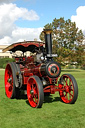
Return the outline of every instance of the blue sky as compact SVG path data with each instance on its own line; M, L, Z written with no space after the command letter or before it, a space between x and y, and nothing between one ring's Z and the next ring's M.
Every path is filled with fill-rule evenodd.
M21 41L28 40L32 40L32 42L35 38L40 41L39 36L42 31L44 26L48 23L52 23L53 19L56 18L64 17L65 20L70 19L71 19L72 22L76 22L76 26L80 29L82 29L82 30L85 35L85 0L0 0L0 45L7 45Z
M31 9L35 11L36 11L36 12L40 18L39 20L35 21L21 21L23 20L16 21L16 24L21 27L23 26L24 27L28 27L33 28L31 27L35 28L38 27L42 27L48 23L51 23L55 17L56 18L64 17L66 21L66 19L71 19L72 14L73 15L76 15L76 9L80 6L85 6L85 0L18 0L13 3L16 3L18 7L23 7L29 9L27 10L31 10Z

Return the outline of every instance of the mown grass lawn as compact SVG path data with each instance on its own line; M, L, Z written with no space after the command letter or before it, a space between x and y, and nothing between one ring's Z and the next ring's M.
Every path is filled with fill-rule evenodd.
M70 104L66 104L60 101L59 95L57 91L56 94L52 95L49 97L45 97L45 99L42 108L38 109L31 108L27 103L27 99L21 98L23 99L9 99L5 96L4 81L4 71L2 70L0 70L0 128L65 128L85 128L85 71L83 70L62 70L62 74L67 73L69 73L73 75L76 79L78 84L79 92L78 99L76 103L71 105Z

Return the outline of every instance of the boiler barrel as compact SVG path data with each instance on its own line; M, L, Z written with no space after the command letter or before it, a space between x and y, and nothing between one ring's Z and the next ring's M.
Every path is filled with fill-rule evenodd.
M49 76L51 78L55 78L59 76L61 71L60 65L56 62L52 61L48 61L50 62L39 64L41 65L35 66L34 67L27 69L29 70L24 71L24 76L29 76L33 74L34 75L36 75L40 77Z

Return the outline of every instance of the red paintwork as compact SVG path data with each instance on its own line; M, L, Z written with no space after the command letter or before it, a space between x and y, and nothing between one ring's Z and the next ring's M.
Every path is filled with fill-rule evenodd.
M13 78L12 69L11 69L9 64L8 64L5 71L5 86L6 94L8 98L11 98L13 89ZM11 78L11 82L7 81Z
M58 70L57 70L56 74L60 73L59 72L59 67L55 64L51 64L48 68L49 73L53 76L54 75L51 71L51 66L56 66Z
M16 43L15 42L14 47L20 46L27 47L31 45L33 45L37 47L42 46L44 45L40 43L42 43L42 42L30 41L25 41L27 42L20 43Z

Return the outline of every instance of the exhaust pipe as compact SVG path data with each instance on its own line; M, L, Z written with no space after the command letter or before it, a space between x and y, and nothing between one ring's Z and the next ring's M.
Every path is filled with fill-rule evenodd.
M43 31L45 35L45 42L46 54L47 58L50 58L51 60L52 56L52 29L44 29L44 31Z

